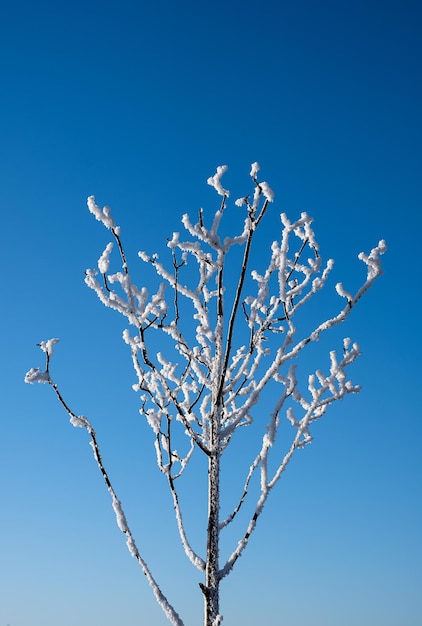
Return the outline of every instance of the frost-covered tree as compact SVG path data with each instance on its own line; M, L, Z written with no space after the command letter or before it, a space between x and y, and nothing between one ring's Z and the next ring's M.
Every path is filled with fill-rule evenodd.
M221 178L227 168L220 166L208 182L221 197L221 203L209 226L201 208L196 224L185 214L182 220L187 236L183 237L176 231L168 241L169 261L164 264L157 254L139 253L140 260L153 267L159 280L158 290L151 296L145 287L139 289L132 280L120 232L108 207L100 209L93 196L88 199L89 210L112 234L120 255L121 270L111 274L109 267L113 243L108 244L98 260L98 270L87 270L85 281L103 303L123 315L134 330L125 330L122 337L129 347L137 381L133 388L140 393L142 413L153 431L158 467L166 478L173 502L179 535L186 555L203 577L199 584L204 597L204 626L218 626L223 619L220 610L220 586L246 547L269 495L295 453L311 441L311 427L333 402L360 390L347 378L346 369L359 355L359 346L345 338L340 356L331 351L328 373L318 368L302 384L296 374L297 361L306 346L317 341L324 332L344 321L354 306L381 273L379 256L386 250L383 240L368 255L361 253L359 257L367 267L366 279L356 293L348 293L339 282L336 287L341 303L335 315L325 321L316 320L311 330L301 336L297 325L298 311L323 289L333 265L331 260L323 265L309 216L305 213L292 223L285 214L281 214L281 236L268 247L266 259L261 249L255 260L263 268L251 270L254 237L273 199L273 192L267 183L258 181L259 166L254 162L250 173L254 192L235 201L236 211L244 211L243 225L235 236L222 238L222 230L229 192L222 186ZM26 374L26 382L48 383L69 415L71 423L88 431L96 462L108 488L119 528L125 534L129 551L138 562L149 582L160 606L171 623L180 626L184 623L160 588L138 548L102 458L95 431L87 417L75 414L64 399L50 372L50 363L56 338L39 344L46 356L46 370L32 369ZM204 553L192 546L186 531L178 486L194 454L204 455L208 468L208 521ZM252 424L254 420L262 426L256 456L252 458L236 499L224 517L220 516L221 460L237 431ZM250 517L232 550L224 559L220 559L220 537L250 497L255 497ZM281 455L274 460L271 456L280 425L290 422L290 436ZM272 408L268 411L268 397L262 403L264 390L271 387ZM162 350L156 354L152 349L157 332ZM259 478L257 492L249 489L256 474Z

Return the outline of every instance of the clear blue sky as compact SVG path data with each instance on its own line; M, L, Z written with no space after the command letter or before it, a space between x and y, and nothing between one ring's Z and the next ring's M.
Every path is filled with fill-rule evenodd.
M108 235L86 210L86 196L95 194L99 204L111 204L135 263L137 249L161 250L186 210L195 215L199 205L213 211L219 201L205 182L219 164L229 164L226 183L236 196L248 192L250 163L257 159L276 194L274 213L286 212L294 219L304 210L313 215L323 256L336 258L336 279L355 285L363 273L356 255L385 238L390 248L384 262L385 273L340 331L358 341L364 354L351 373L364 390L335 407L314 430L315 441L295 460L269 502L245 554L222 588L222 610L227 626L419 626L421 622L421 453L420 354L421 110L421 5L414 1L232 1L210 3L76 0L64 2L18 0L3 4L0 22L1 103L0 130L0 178L2 295L0 417L0 626L130 626L167 624L134 560L128 555L83 430L73 429L48 387L23 385L24 372L43 363L37 341L60 336L53 364L53 373L74 411L88 415L96 427L110 471L147 560L187 626L201 623L202 599L197 576L177 545L170 501L164 482L155 465L151 432L140 420L127 348L120 339L125 322L103 308L83 283L85 268L94 267ZM201 483L193 484L186 511L192 533L199 540L204 513L195 518Z

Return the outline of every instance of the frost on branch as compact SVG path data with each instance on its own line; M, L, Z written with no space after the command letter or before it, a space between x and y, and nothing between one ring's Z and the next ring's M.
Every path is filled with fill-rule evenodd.
M124 330L123 338L130 351L136 379L133 387L140 395L140 412L150 427L155 447L158 468L166 478L172 498L180 539L187 557L197 569L205 574L205 584L201 584L205 602L206 626L216 626L223 620L219 610L219 583L230 571L248 543L269 494L297 450L304 448L311 441L314 423L321 418L332 403L360 390L349 378L347 369L360 354L358 345L346 337L340 351L330 350L326 362L303 378L298 376L297 364L303 350L328 330L344 322L357 302L381 273L380 257L386 249L384 240L368 254L360 253L359 258L366 266L366 277L355 294L337 282L338 308L326 319L318 319L319 309L312 328L305 333L300 329L299 311L326 286L334 265L333 260L323 261L309 215L305 212L292 221L284 212L280 216L281 235L263 250L262 244L255 250L255 234L275 197L268 183L258 181L259 163L253 163L250 172L252 190L227 207L229 192L221 183L228 166L220 166L207 181L223 200L209 221L201 208L196 221L186 214L182 219L184 234L175 231L167 242L167 262L155 253L139 252L139 260L156 271L157 285L153 292L136 285L131 275L120 233L107 206L100 210L92 196L88 200L89 211L113 234L114 241L107 244L97 261L97 269L86 270L85 281L103 304L123 315L131 329ZM194 453L205 455L208 461L208 528L205 554L192 545L185 528L178 488ZM224 518L220 520L220 460L238 429L247 427L255 421L262 427L262 434L237 498ZM95 457L110 492L118 526L126 536L129 550L137 559L148 578L160 604L172 623L183 624L163 596L138 552L119 501L104 470L94 432L86 417L74 415L64 402L50 377L48 365L55 339L40 344L47 357L46 372L34 368L26 374L25 382L49 382L70 415L72 425L83 427L89 432ZM246 500L252 499L253 512L237 543L221 565L219 561L219 538L224 529L233 522ZM225 218L227 211L235 211L240 224L236 233L225 233ZM267 412L257 408L267 387L271 387L272 408ZM283 429L284 452L275 445L283 424L287 426L289 439ZM259 491L253 496L250 487L254 475L259 475ZM116 271L110 269L113 261L113 243L121 265Z
M42 351L44 351L50 357L53 353L53 346L59 342L59 339L56 338L45 341L43 341L39 344Z
M42 383L47 383L49 380L49 376L46 371L42 371L38 368L32 368L25 374L24 382L31 384L35 382Z
M224 196L229 196L229 191L223 188L221 182L221 177L228 169L226 165L218 167L215 175L208 178L207 183L215 188L218 194Z
M60 339L54 338L46 341L43 341L38 344L41 349L46 355L46 367L45 371L42 371L38 368L32 368L26 373L25 377L24 382L31 384L35 382L42 383L50 383L49 369L49 365L50 359L53 353L53 346L59 342Z
M95 202L95 196L90 196L87 203L90 212L94 215L97 220L102 222L106 228L111 229L115 228L115 223L111 215L111 211L110 207L105 207L101 210Z
M148 581L158 602L169 621L176 626L183 626L183 622L162 592L145 561L138 550L135 540L127 522L125 514L106 470L104 466L95 431L88 419L84 416L79 416L74 413L64 399L57 385L51 378L49 371L50 358L52 354L52 346L59 341L55 339L41 342L39 346L46 355L46 369L43 373L37 368L32 369L25 375L25 382L48 382L53 389L60 403L70 417L70 423L76 427L82 427L88 432L90 439L89 443L93 451L94 458L110 495L113 509L115 514L117 526L126 537L126 544L130 553L137 561Z

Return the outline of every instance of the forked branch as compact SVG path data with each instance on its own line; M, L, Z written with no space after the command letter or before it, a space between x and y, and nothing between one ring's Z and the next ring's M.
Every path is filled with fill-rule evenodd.
M342 323L381 272L380 256L386 251L385 241L381 241L368 255L362 253L358 256L367 266L366 280L354 295L345 290L341 282L336 285L337 294L346 300L332 317L315 323L312 332L298 339L297 312L325 287L333 267L333 260L323 265L310 217L304 212L293 222L281 213L282 236L269 246L267 258L260 252L261 273L250 268L256 231L263 221L274 195L268 183L258 180L259 164L253 163L250 172L254 192L235 201L235 205L245 212L242 226L232 237L222 235L229 194L221 180L228 167L222 165L207 181L221 197L220 205L208 226L202 208L194 224L186 214L182 218L186 239L176 232L166 241L171 256L168 270L157 254L138 253L140 260L152 266L161 282L153 295L133 282L120 233L108 207L98 208L93 197L88 198L89 211L112 233L120 255L121 269L113 274L109 270L113 242L108 243L98 260L98 269L86 271L85 282L96 294L102 303L121 314L135 330L133 335L126 329L122 336L130 348L136 379L134 390L142 394L140 411L153 431L159 469L166 477L172 498L180 538L187 557L205 576L205 584L200 583L205 603L204 626L218 626L223 619L219 611L219 583L229 573L247 545L271 491L282 475L295 452L311 441L311 427L333 402L360 390L347 378L345 370L359 356L359 347L344 339L342 359L331 351L329 375L318 369L310 375L305 387L296 378L296 362L305 348L328 330ZM269 383L276 386L274 406L237 500L226 518L220 522L220 461L237 430L254 422L253 413ZM110 494L118 525L126 537L129 551L137 560L147 578L162 609L172 624L182 626L181 619L162 593L136 546L121 506L103 464L95 432L87 418L73 413L50 376L50 359L56 339L39 344L46 356L45 370L33 369L26 374L26 382L49 383L74 426L83 427L88 431L96 462ZM176 481L185 479L186 467L195 453L204 454L208 464L208 514L206 555L203 559L192 547L185 532ZM221 569L219 565L219 534L234 520L249 497L252 477L257 474L261 478L254 509L239 541ZM293 430L284 450L271 466L269 462L283 417L287 418ZM233 248L241 246L242 252L235 284L227 278L227 260ZM161 351L153 355L151 347L153 333L159 333ZM189 264L193 261L197 271L192 273ZM304 252L311 248L310 259Z

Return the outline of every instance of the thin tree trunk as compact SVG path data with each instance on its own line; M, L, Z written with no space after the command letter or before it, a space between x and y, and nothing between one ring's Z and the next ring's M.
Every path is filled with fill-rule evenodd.
M219 614L219 519L220 497L219 490L220 468L220 451L217 443L209 459L208 480L208 495L209 499L208 506L207 550L206 569L206 584L202 588L204 595L204 626L212 626Z

